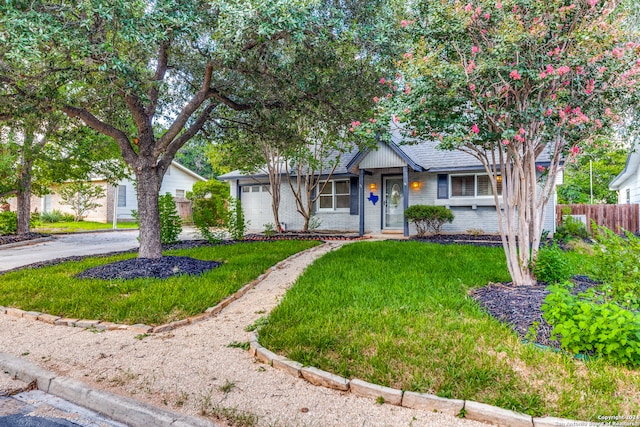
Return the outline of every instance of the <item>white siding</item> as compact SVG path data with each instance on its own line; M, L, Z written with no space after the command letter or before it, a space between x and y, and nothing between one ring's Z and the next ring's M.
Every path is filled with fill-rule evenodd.
M402 167L406 165L406 162L390 148L385 144L381 144L378 149L372 151L360 162L359 167L361 169L372 169L396 167Z

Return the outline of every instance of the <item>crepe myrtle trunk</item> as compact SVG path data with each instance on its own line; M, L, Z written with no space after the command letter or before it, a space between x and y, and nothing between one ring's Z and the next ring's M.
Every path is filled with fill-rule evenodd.
M136 169L137 189L137 196L139 220L139 228L140 244L138 257L156 259L162 257L162 247L160 231L160 219L158 202L160 188L162 181L162 174L158 173L157 168L152 166L147 166Z

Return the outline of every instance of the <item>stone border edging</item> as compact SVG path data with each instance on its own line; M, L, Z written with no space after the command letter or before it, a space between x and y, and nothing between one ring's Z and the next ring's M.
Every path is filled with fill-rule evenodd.
M149 426L168 427L218 427L218 425L208 420L172 412L152 405L106 391L91 388L80 381L67 377L59 376L28 361L0 352L0 368L13 377L28 383L35 382L39 390L66 400L80 406L97 412L109 418L133 427L145 427Z
M464 419L473 420L495 425L513 427L567 427L580 423L589 424L584 422L553 417L536 417L486 404L468 400L449 399L430 394L405 391L370 383L359 379L350 380L314 367L305 367L300 363L279 355L260 345L258 341L258 335L255 331L250 334L249 343L249 352L256 360L280 370L296 378L302 378L314 385L352 393L359 396L378 400L383 399L384 403L415 409L448 414L456 417L464 413Z
M278 270L282 268L284 264L301 256L309 251L322 247L328 243L324 242L323 244L309 248L303 251L294 254L270 267L267 271L256 278L232 294L223 299L216 305L208 308L202 313L190 317L154 327L148 325L140 324L128 325L109 322L103 322L99 320L94 320L71 318L66 318L49 314L32 311L26 311L20 309L0 306L0 314L21 318L28 318L51 324L71 327L90 328L104 331L119 330L126 330L142 334L166 332L177 328L208 319L217 315L227 306L244 295L268 277L272 271Z
M54 240L54 236L49 236L47 237L42 237L34 239L21 241L19 242L9 243L2 245L0 245L0 250L31 245L48 241Z

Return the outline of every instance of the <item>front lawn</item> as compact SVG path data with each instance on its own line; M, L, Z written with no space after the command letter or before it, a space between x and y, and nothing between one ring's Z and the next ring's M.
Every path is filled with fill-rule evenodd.
M79 221L77 222L71 221L69 222L40 223L36 226L32 228L34 232L55 234L56 233L67 233L91 231L102 230L113 230L113 223L103 223L88 221ZM117 222L117 229L137 229L139 225L135 222Z
M136 256L132 254L112 256L97 256L80 261L66 262L48 267L33 269L27 268L0 275L0 305L73 318L94 319L119 323L157 325L201 313L207 308L213 306L264 272L270 267L289 256L318 244L310 241L278 241L231 244L169 251L165 255L188 256L198 259L223 261L223 265L199 276L176 276L166 279L101 280L95 279L76 279L75 275L89 268Z
M585 363L572 357L522 343L512 330L483 312L467 292L471 288L509 280L502 248L496 248L385 241L356 243L326 255L307 270L272 313L266 326L260 330L260 344L294 360L350 378L356 378L400 389L435 394L443 397L474 400L538 416L546 415L597 421L597 415L636 415L640 409L640 372L608 364L600 360Z

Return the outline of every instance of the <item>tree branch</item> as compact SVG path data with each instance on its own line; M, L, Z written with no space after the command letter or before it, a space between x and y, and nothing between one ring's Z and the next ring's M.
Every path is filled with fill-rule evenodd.
M158 54L158 62L154 76L152 85L148 93L149 103L145 110L146 116L153 116L156 112L159 94L159 83L164 80L164 77L168 68L168 53L169 41L163 41L160 46Z

